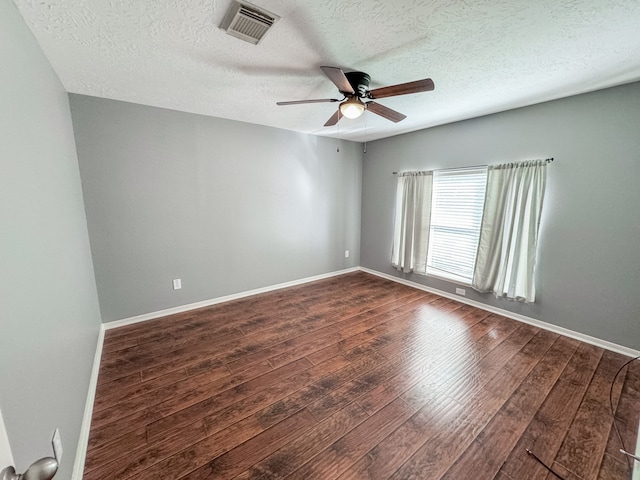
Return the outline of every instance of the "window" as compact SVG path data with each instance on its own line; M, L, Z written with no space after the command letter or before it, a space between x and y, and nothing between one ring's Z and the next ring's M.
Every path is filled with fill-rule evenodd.
M431 201L431 220L427 261L427 273L471 285L478 247L485 195L487 167L462 169L436 171L433 175L433 189Z
M528 303L535 302L535 270L536 249L546 182L546 165L549 160L529 160L485 167L417 172L404 172L399 174L397 184L396 208L391 263L398 271L436 276L466 284L480 292L491 292L497 296Z

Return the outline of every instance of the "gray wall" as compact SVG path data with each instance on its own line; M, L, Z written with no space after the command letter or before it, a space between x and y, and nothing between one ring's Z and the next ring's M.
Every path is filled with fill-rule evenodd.
M277 129L86 96L71 95L71 106L97 285L103 322L107 322L352 267L359 264L362 145L296 133ZM173 278L182 278L183 290L172 290ZM350 250L350 258L343 256L346 249Z
M537 267L537 300L532 306L495 299L492 295L481 295L468 288L466 297L629 347L640 350L640 303L637 296L640 283L640 93L640 82L601 91L430 129L369 143L363 164L363 179L361 265L388 274L401 276L390 264L395 183L393 171L447 168L539 158L556 157L549 168ZM454 293L456 285L418 275L409 275L411 280Z
M76 154L67 95L13 4L10 0L0 0L0 223L0 405L18 470L23 472L33 460L52 454L50 440L55 427L60 427L65 453L57 479L70 479L86 399L100 324L98 303L92 265Z

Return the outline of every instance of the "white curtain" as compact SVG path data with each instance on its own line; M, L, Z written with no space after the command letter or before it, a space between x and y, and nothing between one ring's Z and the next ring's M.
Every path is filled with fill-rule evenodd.
M525 162L493 166L488 169L485 203L474 276L472 285L476 290L493 293L497 296L529 303L535 301L535 288L534 273L538 236L546 179L546 163L543 159Z
M407 273L412 272L426 274L426 267L430 224L432 184L433 176L432 172L409 172L399 174L397 182L396 206L392 255L392 264L400 271Z

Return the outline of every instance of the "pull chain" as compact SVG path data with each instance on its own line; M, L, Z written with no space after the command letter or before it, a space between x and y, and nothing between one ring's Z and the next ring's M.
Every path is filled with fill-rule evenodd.
M367 149L367 118L366 114L364 119L365 125L365 129L364 127L365 133L365 139L363 149L363 153L366 153Z

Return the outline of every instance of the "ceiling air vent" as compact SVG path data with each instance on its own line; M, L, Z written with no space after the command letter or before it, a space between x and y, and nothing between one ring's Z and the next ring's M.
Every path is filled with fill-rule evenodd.
M227 12L221 26L229 34L253 44L259 43L269 30L280 17L246 2L240 3L233 1L230 8Z

